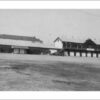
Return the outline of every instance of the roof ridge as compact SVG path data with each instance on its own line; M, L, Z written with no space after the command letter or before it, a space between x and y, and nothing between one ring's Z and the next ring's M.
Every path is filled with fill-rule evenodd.
M38 42L43 43L43 41L39 39L34 36L33 37L29 36L16 35L3 34L0 34L0 38L6 39L19 40L23 40L27 41Z

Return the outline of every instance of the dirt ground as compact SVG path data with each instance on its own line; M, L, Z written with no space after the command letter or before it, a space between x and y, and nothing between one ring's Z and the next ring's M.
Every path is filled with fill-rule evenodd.
M32 55L34 56L28 55L22 55L4 54L0 54L0 91L99 91L100 89L100 58L96 59L98 58L72 57L64 57L42 56Z

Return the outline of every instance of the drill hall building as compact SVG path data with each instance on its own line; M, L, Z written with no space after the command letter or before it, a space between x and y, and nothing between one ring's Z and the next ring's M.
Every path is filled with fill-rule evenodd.
M48 54L49 52L49 50L54 50L57 49L53 47L48 45L45 45L42 40L39 39L35 37L21 36L11 35L1 34L0 37L0 53L6 53L21 54Z
M62 49L64 56L73 56L88 57L100 57L100 45L95 43L92 39L88 39L82 43L74 42L66 41L62 39L59 37L54 41L54 43L56 48L58 48Z

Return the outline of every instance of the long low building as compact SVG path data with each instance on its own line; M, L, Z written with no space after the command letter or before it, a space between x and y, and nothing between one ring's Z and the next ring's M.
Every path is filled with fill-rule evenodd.
M46 45L41 40L36 38L36 37L21 36L11 35L0 35L0 52L4 53L8 53L23 54L47 54L51 51L49 50L56 50L56 48L52 46Z
M93 57L100 57L100 45L95 43L92 39L88 39L82 43L78 42L72 42L64 40L59 37L57 38L56 39L54 42L56 48L62 49L62 50L64 54L64 55L69 56L78 56Z

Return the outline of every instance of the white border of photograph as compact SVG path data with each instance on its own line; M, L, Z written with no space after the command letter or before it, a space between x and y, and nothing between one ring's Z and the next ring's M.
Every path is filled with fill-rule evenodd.
M19 92L21 91L15 91L17 92L11 91L13 92L0 92L0 99L4 99L9 100L7 99L12 100L10 99L16 100L25 99L26 100L33 99L37 100L36 99L42 100L46 99L47 100L52 100L50 99L55 100L53 99L61 100L66 99L70 100L68 99L77 100L88 100L86 99L94 100L99 99L100 100L100 92L88 92L90 91L86 92L82 92L82 91L77 92L65 91L67 92L55 91L36 91L38 92L34 91L33 92L31 91L32 92L28 91L30 92L26 91L28 92L23 91Z
M0 9L100 9L100 1L0 1Z
M54 1L0 1L0 9L100 9L100 1L90 1L92 2L86 1L56 1L58 2ZM15 91L9 92L11 91L6 92L8 91L2 92L1 90L0 95L0 99L28 99L28 100L31 99L44 99L42 100L47 99L77 99L75 100L80 99L100 99L100 92L89 92L91 91L86 92L66 91L63 92L59 91L47 91L49 92L43 91L30 91L28 92L24 91L22 92L18 91L14 92Z

